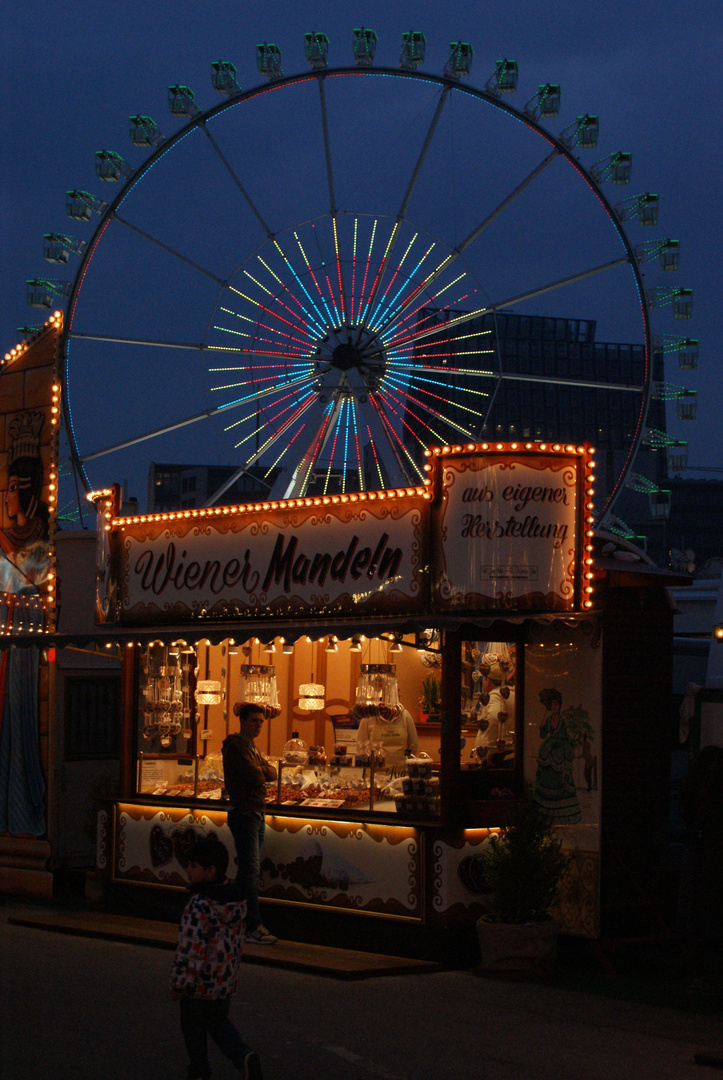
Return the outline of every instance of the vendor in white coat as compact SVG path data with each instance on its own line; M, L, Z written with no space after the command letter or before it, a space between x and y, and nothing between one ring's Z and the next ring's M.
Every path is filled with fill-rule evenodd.
M407 710L402 708L401 715L391 720L385 719L379 715L361 718L357 735L357 749L360 754L368 744L371 751L378 743L382 748L387 766L403 765L407 757L416 756L418 748L418 738L416 728L411 716Z

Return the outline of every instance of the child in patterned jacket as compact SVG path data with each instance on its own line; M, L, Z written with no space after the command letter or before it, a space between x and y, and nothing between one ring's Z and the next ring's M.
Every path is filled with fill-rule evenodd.
M188 867L190 894L181 918L178 941L171 972L171 994L180 1004L181 1029L190 1060L187 1080L208 1080L211 1072L208 1056L208 1035L241 1072L245 1080L263 1080L259 1057L243 1040L229 1018L231 997L236 992L244 937L245 902L236 886L227 880L228 852L214 832L196 840Z

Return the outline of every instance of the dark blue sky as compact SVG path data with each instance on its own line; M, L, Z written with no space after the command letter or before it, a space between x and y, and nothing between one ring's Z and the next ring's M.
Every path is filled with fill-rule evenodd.
M203 109L221 100L210 87L209 64L216 59L232 60L244 88L262 82L255 65L255 43L265 40L279 43L286 74L304 71L303 33L314 28L330 36L332 64L351 63L351 28L363 24L374 28L379 36L377 63L397 66L402 31L423 29L427 40L426 71L442 72L450 40L470 41L476 52L470 82L481 88L501 57L518 60L521 85L509 102L520 109L542 82L560 82L564 109L548 126L556 135L581 112L600 115L601 139L586 165L617 149L633 152L633 178L629 187L605 191L612 203L646 189L660 193L659 227L634 239L668 236L682 241L680 271L670 283L695 289L694 314L691 322L675 322L668 311L653 312L654 330L700 338L701 353L698 371L682 372L671 362L665 380L699 391L698 419L693 423L669 422L672 433L689 442L689 464L723 468L719 362L721 270L717 256L722 240L720 199L721 149L718 120L722 85L720 66L723 38L718 4L704 0L663 6L648 1L580 4L564 0L555 5L458 2L452 5L389 2L358 5L189 2L64 4L44 1L8 8L3 36L6 123L0 175L2 197L0 319L4 351L16 344L15 326L42 321L24 300L27 277L70 278L69 270L49 265L42 257L42 234L55 230L88 238L91 230L65 217L65 190L78 186L108 199L114 192L94 178L93 151L112 148L136 166L145 157L128 140L128 115L149 113L169 136L180 126L168 113L165 87L176 82L190 85ZM350 123L338 137L351 178L362 163L379 160L378 176L408 175L404 145L395 157L382 115L377 127L357 129ZM264 133L258 163L299 198L305 180L290 170L289 154L301 144L298 128L304 113ZM120 284L139 305L153 304L154 270L125 257L122 243L100 273L96 303ZM191 196L208 187L209 216L215 212L216 182L202 157L188 156L161 211L182 221ZM153 385L134 372L129 392L147 396ZM585 228L585 211L571 210L572 238ZM196 210L188 221L189 236L204 226ZM464 181L460 173L458 204L461 223L464 216ZM516 224L503 242L514 259ZM554 259L544 266L543 277L556 277ZM109 351L99 363L124 363ZM179 321L187 301L180 286ZM410 113L410 126L428 122ZM92 396L84 396L82 408L91 408ZM567 272L562 253L559 277ZM651 273L650 286L662 280ZM283 199L282 184L273 198Z

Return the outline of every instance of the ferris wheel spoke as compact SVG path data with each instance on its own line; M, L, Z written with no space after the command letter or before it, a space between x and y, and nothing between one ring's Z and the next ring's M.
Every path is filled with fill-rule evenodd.
M388 338L383 341L381 335L381 331L375 329L368 346L368 352L373 355L382 355L390 346L390 342L400 338L400 332L406 322L408 326L415 325L410 321L422 311L429 308L433 305L438 306L444 294L466 277L466 272L461 274L446 284L435 293L427 296L418 303L404 318L397 321L397 312L391 323L397 331L396 338ZM471 291L461 293L452 300L445 298L443 302L445 306L451 309L458 309L460 305L468 301L475 292L474 286L470 286ZM430 321L435 318L434 314L430 312L427 317ZM417 322L415 330L419 327ZM419 299L419 293L415 298ZM377 346L373 345L376 340Z
M389 410L393 412L399 422L408 430L412 429L406 418L413 420L417 430L415 437L419 439L419 432L425 430L436 440L439 445L443 445L448 441L441 432L433 427L431 422L435 417L448 422L431 408L422 406L424 415L421 415L411 407L413 403L409 397L402 397L392 392L388 386L379 390L379 396ZM473 437L469 434L465 433L467 438Z
M258 300L234 286L229 286L230 291L237 295L243 300L259 311L283 324L296 332L308 331L308 327L296 314L286 307L286 309L294 321L288 319L278 311ZM249 272L245 272L247 277L255 284L270 295L272 299L276 299L273 293L263 287ZM263 328L279 333L279 331L265 324L261 324ZM253 323L257 321L242 315L238 317ZM221 309L226 311L229 309Z
M495 355L495 349L473 349L471 350L461 350L454 353L439 353L435 354L425 353L420 353L407 358L389 357L387 363L387 370L398 372L413 373L420 371L427 373L471 375L479 377L492 376L495 372L476 367L468 368L446 364L437 364L425 362L430 358L453 356L472 356Z
M257 207L229 162L223 153L215 140L208 130L207 126L204 122L202 129L219 158L227 170L232 179L266 234L267 238L273 239L274 234L270 227Z
M116 444L79 456L82 463L119 451L201 421L209 419L219 413L244 404L250 400L278 392L278 383L272 387L258 390L245 396L215 407L211 407L178 421L165 425ZM305 376L287 381L284 386L288 388L295 385L299 386L310 381L310 376Z
M157 348L167 348L202 352L206 347L202 343L169 341L157 339L137 338L105 334L98 334L70 331L67 336L73 340L80 340L97 341L118 344L139 345Z
M368 439L368 444L373 458L380 489L385 488L385 481L380 460L371 431L370 425L368 422L365 426ZM401 476L408 480L408 478L399 461L395 452L395 447L391 446L390 449L400 471ZM385 441L388 442L386 432L383 432Z
M610 261L547 284L526 292L463 314L452 319L444 324L444 329L449 329L502 308L510 307L536 297L581 281L592 276L605 272L629 263L629 259L626 255ZM411 343L440 332L441 327L437 324L433 327L414 332L401 339L392 337L389 341L389 345Z
M77 340L99 341L108 343L146 346L154 348L165 348L201 352L230 353L248 356L256 356L286 359L290 361L308 360L308 343L306 353L298 352L285 352L257 347L221 346L190 342L168 341L146 338L134 338L72 331L68 333L68 339Z
M405 219L407 208L420 174L445 104L451 88L451 85L445 85L442 91L423 143L409 182L397 214L397 221Z
M316 401L315 395L309 394L306 399L302 400L292 415L281 424L274 428L272 432L256 450L210 497L207 505L214 505L239 478L256 464L262 456L276 444L300 418ZM274 425L274 420L267 420L265 426ZM266 478L272 470L273 466L266 473ZM289 443L283 452L291 447ZM274 465L283 457L283 453ZM301 434L300 430L294 438ZM272 486L268 484L269 492Z
M281 246L277 239L274 239L273 244L275 249L286 265L296 283L302 291L316 314L314 318L310 313L306 313L312 322L316 322L318 327L323 330L326 326L326 319L319 308L296 271L289 257ZM295 232L294 235L301 250L302 255L307 263L307 269L310 269L308 262ZM303 306L300 301L297 301L304 311Z
M239 428L253 420L257 421L257 427L241 439L233 447L237 449L259 434L258 421L263 418L263 427L270 427L276 432L281 422L286 426L288 420L295 421L315 399L313 387L308 387L306 391L301 391L303 397L299 397L300 391L296 388L275 398L272 407L277 409L286 401L292 399L290 404L271 415L266 408L251 411L223 429L227 432ZM286 415L294 409L290 418Z
M303 284L277 241L274 241L274 246L293 276L294 282L299 285L314 309L315 314L307 308L291 288L288 283L284 283L264 258L257 253L256 258L266 272L270 275L280 288L283 294L299 308L302 314L294 313L301 321L308 336L316 333L322 335L325 331L325 325L320 312L316 308ZM291 311L288 305L284 305L279 296L275 296L278 302Z
M351 400L347 395L337 394L334 400L333 405L318 452L317 459L319 461L331 439L332 443L323 490L324 495L328 492L335 461L338 461L337 452L341 455L341 484L342 492L346 492L346 480L349 455L349 423L351 404Z
M210 390L215 393L235 391L239 388L252 387L251 392L243 398L237 399L236 404L245 404L257 397L268 396L283 391L289 386L298 385L299 378L292 380L288 379L288 368L279 369L278 365L274 365L271 374L261 374L269 368L251 367L209 368L209 374L219 375L224 372L241 373L235 381L211 386ZM319 373L313 373L309 370L308 365L304 365L304 374L300 376L301 381L311 384L317 378ZM235 425L230 425L229 429Z
M400 226L400 222L398 219L394 224L387 245L372 283L363 314L357 329L356 341L357 345L367 328L369 317L382 281L386 272L387 266L396 241Z
M371 331L375 329L374 324L382 317L385 312L390 310L395 302L435 247L434 242L421 256L416 265L406 276L402 273L402 269L419 235L415 233L412 237L402 257L391 276L375 310L369 317L369 323ZM399 275L403 281L393 296L388 301L387 299Z
M425 372L444 374L466 374L484 377L494 375L491 370L487 371L479 367L467 368L446 363L438 364L429 361L454 359L467 356L478 357L495 354L495 348L451 348L464 343L470 343L472 339L479 339L492 335L492 330L482 330L469 333L456 335L447 342L442 343L444 347L442 352L421 352L418 348L411 352L401 347L390 348L387 353L387 369L399 372L413 372L421 370ZM433 348L440 343L432 342L429 347Z
M287 499L305 495L314 469L318 461L332 421L337 415L338 401L332 400L326 408L321 421L310 441L307 449L298 464L282 496Z
M422 400L407 388L405 401L408 411L410 403L417 406L437 419L451 426L469 438L474 438L474 434L449 416L442 413L435 407L435 403L441 402L443 404L447 404L447 399L441 395L422 389L417 390L433 401ZM463 411L472 413L480 419L483 414L477 410L455 403L455 407ZM393 396L387 385L383 393ZM397 402L402 402L403 398L396 398ZM399 387L399 392L404 393L404 389Z
M364 317L357 332L357 343L372 318L372 313L379 290L386 274L393 250L397 240L401 223L405 218L407 208L420 174L451 87L446 85L443 89L431 120L396 217L394 226L370 292Z
M235 329L225 326L213 325L214 331L234 337L250 339L256 342L263 341L267 346L276 345L277 349L265 348L261 345L238 346L204 345L204 349L210 351L249 353L267 354L291 358L309 357L311 352L309 337L299 337L297 332L281 331L274 327L221 306L219 310L236 318L253 328L253 333L249 330ZM265 331L275 337L263 338L259 335Z
M311 278L317 291L321 306L326 312L326 317L319 311L321 320L327 331L330 331L339 341L338 332L338 315L334 315L329 307L312 265L297 231L294 231L294 238L296 241L307 271Z
M447 403L449 390L448 382L437 379L431 379L426 374L427 369L421 369L426 373L414 372L412 382L418 392L433 396L443 403ZM465 386L465 393L471 397L488 398L490 393L485 390L479 390L469 386ZM477 416L481 415L478 409L456 403L456 407L473 414ZM390 375L390 381L395 385L402 386L407 385L407 381L403 381ZM427 385L437 387L444 391L444 394L436 394L432 391L427 389ZM491 372L487 377L493 377ZM418 384L427 384L422 387Z
M379 423L379 429L383 435L400 472L407 484L416 484L415 475L421 480L425 480L425 476L397 433L384 410L384 404L377 394L370 394L370 402ZM375 450L374 450L377 472L381 472ZM415 436L419 445L424 445L418 436ZM402 417L402 427L406 426Z
M454 263L464 252L481 234L544 170L560 153L556 148L512 190L478 225L473 228L467 236L435 269L430 275L421 282L405 300L399 309L387 321L383 326L377 329L377 334L382 334L414 301L417 296L434 282L438 276L451 267Z
M418 444L426 450L426 445L420 437L418 431L408 424L404 417L404 412L398 413L394 406L380 395L370 395L370 401L380 422L381 428L393 453L401 472L410 483L415 482L413 478L415 473L420 479L425 480L424 474L395 430L393 423L385 413L385 409L389 410L396 418L401 428L406 429Z
M189 266L193 269L209 278L222 286L227 286L226 282L211 271L192 260L178 251L139 227L135 225L116 212L114 216L117 221L143 238Z
M324 77L320 76L318 80L327 177L329 201L334 241L337 276L340 300L342 321L347 321L347 307L338 236L338 209L335 194L333 171L327 110Z
M501 381L518 382L543 383L547 385L553 385L605 391L617 391L639 395L645 390L641 384L626 384L586 380L550 375L544 376L502 371L497 376Z

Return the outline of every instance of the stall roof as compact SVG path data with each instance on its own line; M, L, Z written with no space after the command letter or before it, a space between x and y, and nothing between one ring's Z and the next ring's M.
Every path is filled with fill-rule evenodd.
M612 586L622 586L639 585L665 587L689 586L693 580L690 575L677 573L669 569L657 566L642 549L622 538L603 529L596 529L593 541L593 571L597 574L605 574Z
M495 627L497 633L503 633L503 627L518 626L531 622L550 625L560 624L568 626L596 620L595 611L583 613L521 613L509 614L498 612L463 613L452 615L429 615L399 618L386 617L330 620L311 620L294 622L250 620L242 623L216 622L146 627L131 627L120 625L99 626L66 634L23 634L0 638L0 647L38 645L43 648L95 647L99 653L105 652L107 645L137 643L143 647L154 641L172 642L183 641L193 644L203 640L218 644L229 638L244 642L250 637L258 637L263 641L282 636L291 643L306 635L317 640L330 635L344 641L356 635L372 637L384 634L412 634L431 627L457 632L469 626L470 630L487 632Z

